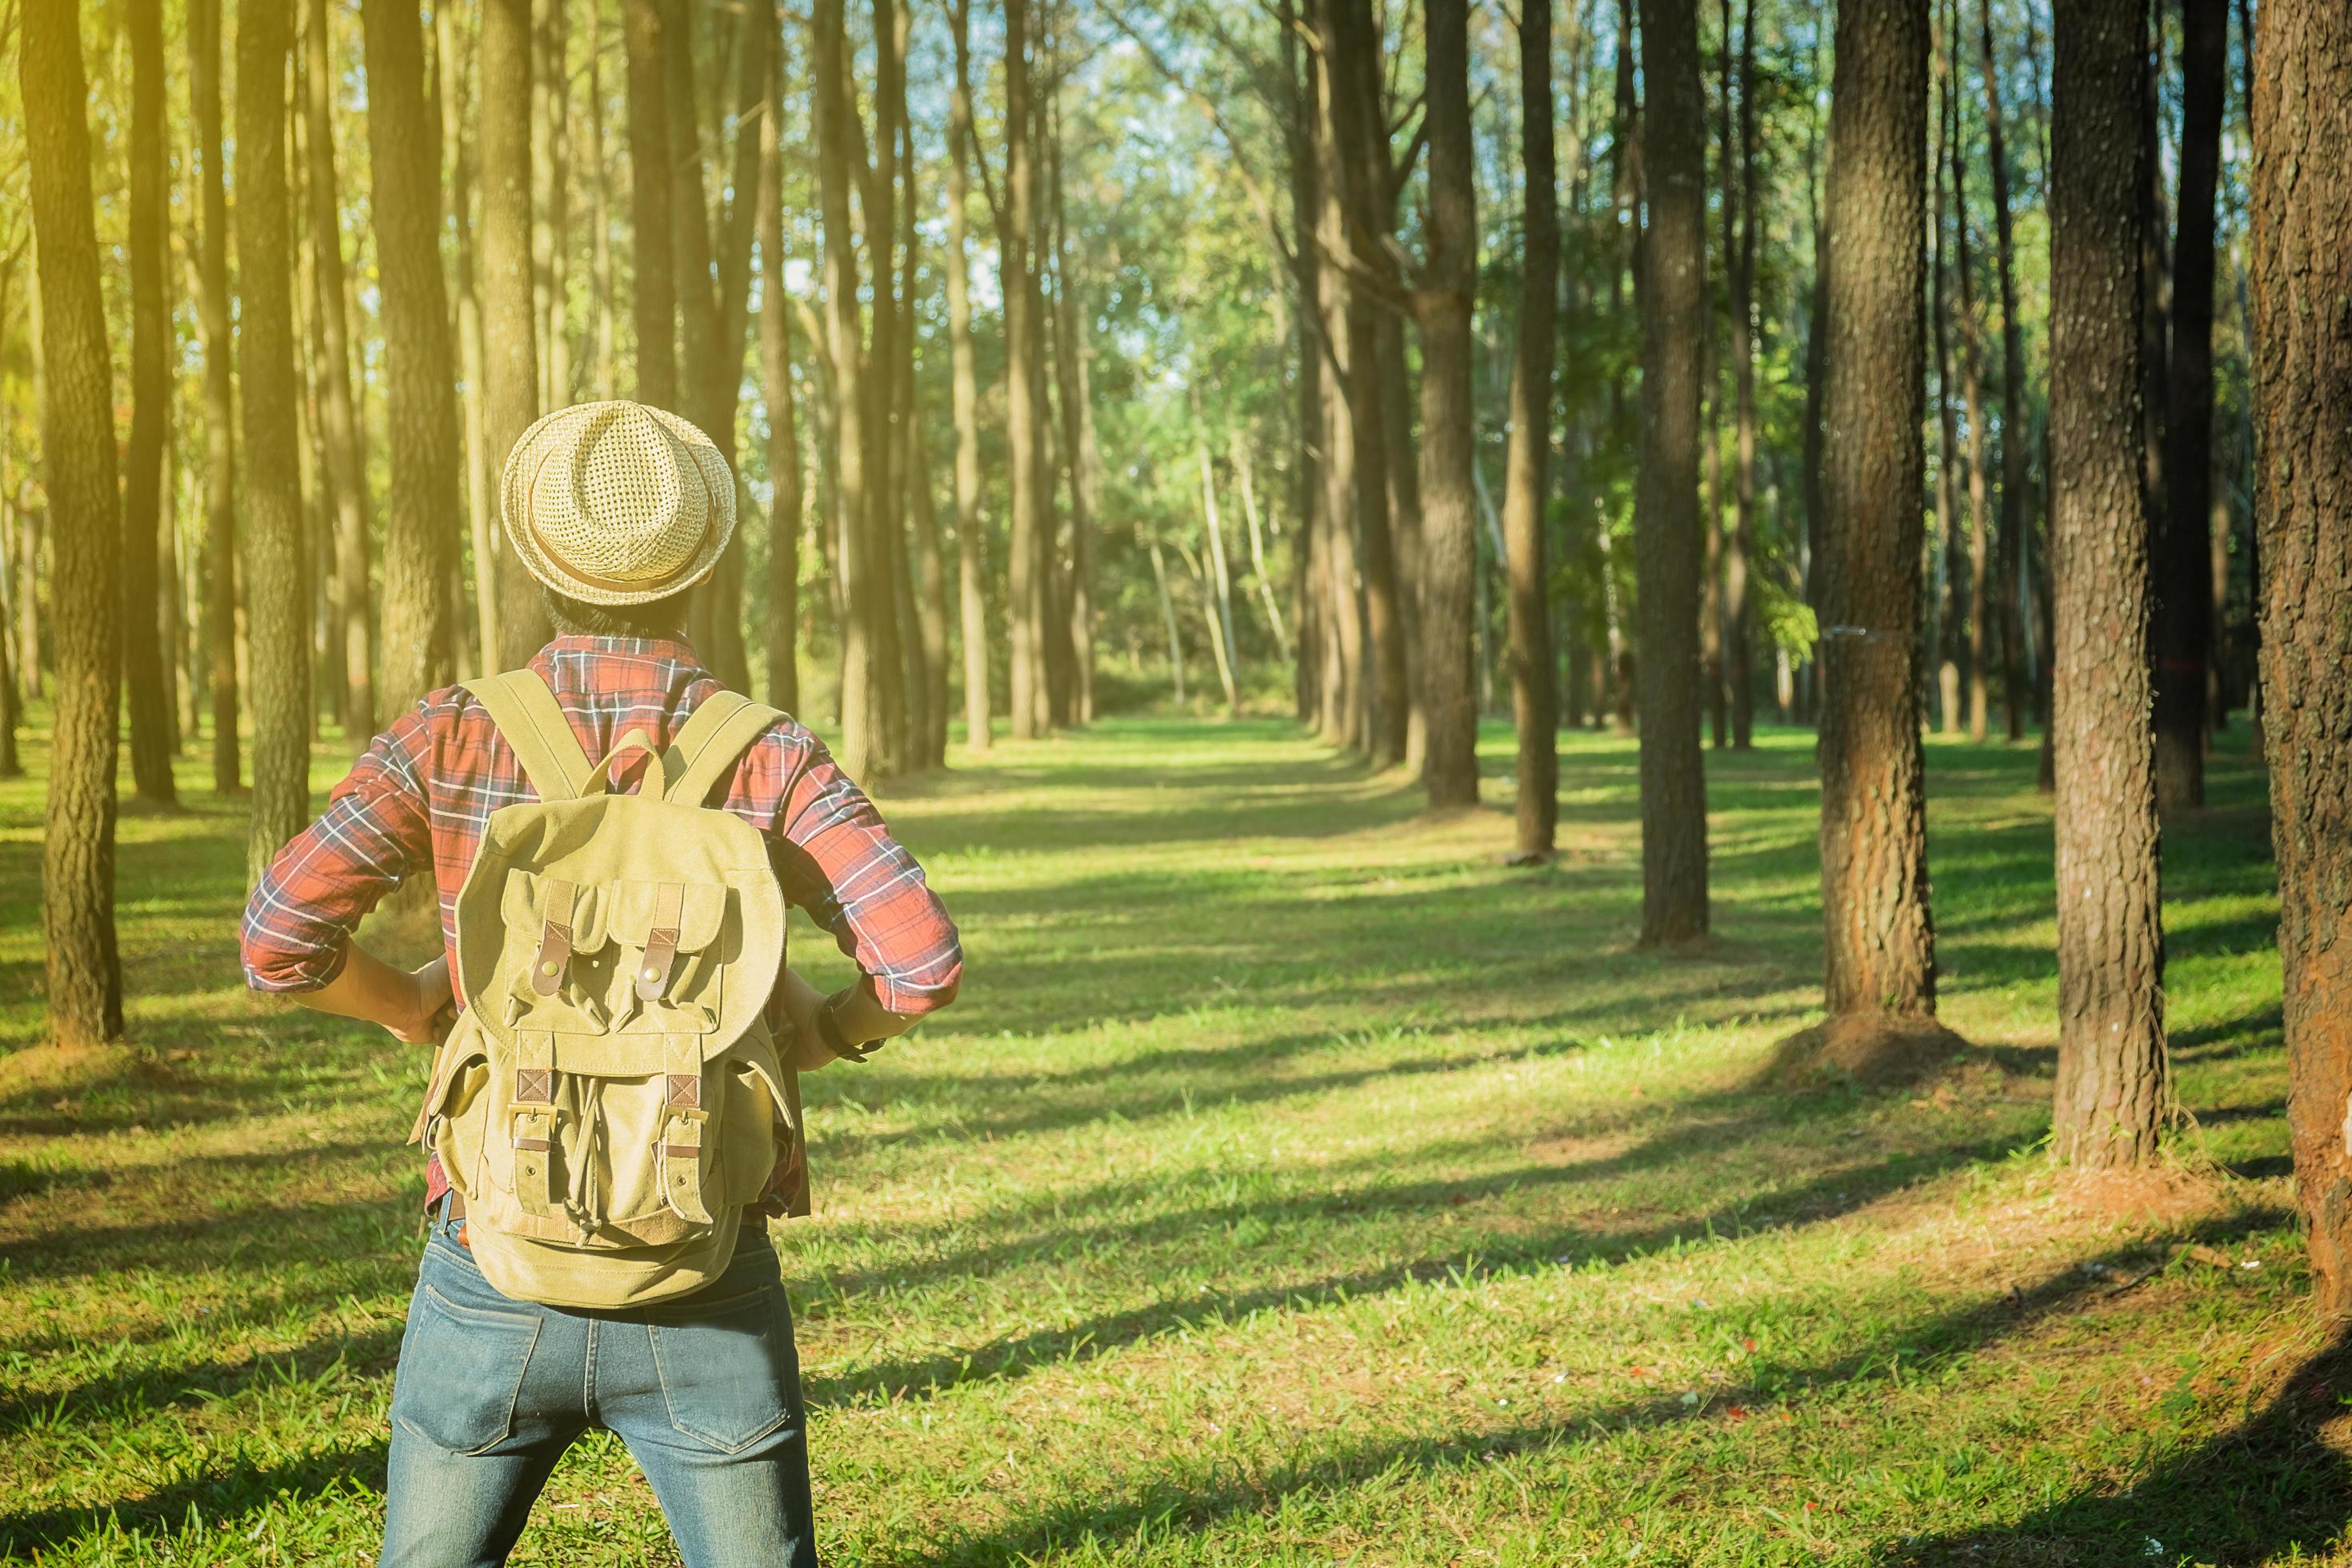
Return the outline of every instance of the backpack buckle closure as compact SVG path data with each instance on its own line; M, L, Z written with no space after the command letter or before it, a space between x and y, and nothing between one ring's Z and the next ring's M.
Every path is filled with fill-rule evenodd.
M572 921L577 888L572 882L552 878L546 885L546 907L540 946L533 962L530 982L533 990L541 996L553 996L561 987L572 952Z

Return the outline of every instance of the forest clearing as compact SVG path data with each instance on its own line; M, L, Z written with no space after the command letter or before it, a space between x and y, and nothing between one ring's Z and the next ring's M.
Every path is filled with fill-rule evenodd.
M1431 822L1406 789L1271 723L1135 718L972 759L885 805L962 916L984 992L866 1068L809 1080L817 1218L778 1227L801 1337L824 1552L833 1563L2046 1563L2325 1561L2347 1512L2338 1359L2309 1319L2286 1164L2273 900L2259 773L2217 760L2211 808L2167 841L2173 1043L2183 1108L2172 1195L2083 1204L2048 1160L2050 817L2029 749L1938 741L1928 748L1949 1018L1978 1048L1924 1088L1759 1087L1775 1040L1819 1014L1810 736L1770 729L1714 776L1717 930L1700 952L1635 952L1633 744L1604 734L1562 742L1562 856L1538 874L1500 868L1509 804ZM244 996L223 921L243 874L236 813L203 807L124 821L125 967L142 977L138 1042L0 1087L0 1353L7 1369L0 1552L59 1564L344 1563L373 1549L391 1372L421 1227L409 1121L425 1053ZM587 1442L557 1470L514 1561L567 1565L675 1561L637 1472L612 1440ZM0 965L33 969L38 776L1 793ZM1489 784L1507 769L1508 732L1487 730ZM12 984L8 1043L39 1027Z

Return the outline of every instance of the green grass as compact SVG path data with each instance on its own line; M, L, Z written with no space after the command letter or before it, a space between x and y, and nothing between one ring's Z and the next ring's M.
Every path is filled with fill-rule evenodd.
M1930 742L1934 874L1948 1020L1981 1049L1932 1091L1767 1093L1751 1086L1775 1039L1817 1017L1819 933L1810 736L1770 731L1752 755L1710 757L1717 936L1691 955L1638 953L1633 743L1604 735L1563 740L1561 857L1541 871L1506 870L1508 735L1486 736L1489 810L1432 822L1412 789L1317 749L1283 724L1156 720L996 752L885 801L964 928L971 967L960 1005L870 1064L809 1080L819 1216L779 1232L801 1327L823 1547L835 1563L2337 1563L2352 1489L2338 1435L2338 1352L2310 1321L2292 1211L2263 783L2225 741L2210 810L2168 832L2171 1008L2182 1107L2178 1179L2142 1204L2091 1201L2043 1158L2053 1030L2049 822L2029 750ZM187 766L188 813L125 816L120 879L131 1047L62 1064L39 1047L38 784L1 784L0 1282L0 1554L76 1564L360 1563L374 1550L392 1367L420 1237L418 1163L402 1143L425 1061L384 1037L247 999L233 965L243 827ZM648 1492L616 1443L590 1441L558 1470L516 1561L569 1565L674 1562ZM837 976L840 961L801 930L800 960Z

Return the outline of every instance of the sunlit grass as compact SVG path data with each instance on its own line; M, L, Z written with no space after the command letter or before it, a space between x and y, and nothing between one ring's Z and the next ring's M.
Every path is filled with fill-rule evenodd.
M2029 750L1930 742L1934 867L1948 1020L1985 1050L1931 1090L1767 1095L1750 1084L1775 1039L1817 1016L1819 942L1810 735L1770 731L1752 755L1710 756L1717 936L1688 955L1638 953L1633 742L1563 738L1561 857L1542 871L1507 870L1509 736L1487 735L1490 810L1433 823L1403 780L1368 776L1274 721L1131 721L970 759L885 801L964 927L971 969L961 1004L871 1063L810 1080L818 1217L780 1231L801 1329L824 1549L833 1563L1415 1563L2270 1561L2333 1551L2352 1485L2281 1380L2312 1351L2290 1209L2263 785L2225 739L2211 811L2168 831L2171 989L2189 1173L2147 1207L2083 1203L2042 1158L2053 1025L2048 822ZM37 785L1 786L0 1268L0 1552L64 1563L361 1562L375 1547L391 1367L418 1244L421 1172L402 1144L424 1062L387 1039L245 998L233 973L243 819L187 764L184 816L125 815L121 868L131 1049L61 1066L38 1047ZM593 1441L558 1471L516 1561L572 1565L673 1562L648 1493L617 1443ZM797 960L837 977L830 944L796 927Z

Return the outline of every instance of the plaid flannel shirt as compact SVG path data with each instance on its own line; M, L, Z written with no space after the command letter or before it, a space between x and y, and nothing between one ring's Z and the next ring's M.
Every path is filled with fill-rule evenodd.
M484 708L462 687L436 690L376 739L331 795L325 814L281 849L250 898L242 927L242 962L248 986L266 993L317 990L339 973L352 932L387 892L428 867L437 884L442 928L456 987L455 903L491 813L537 797ZM832 934L881 1005L904 1016L923 1015L953 1000L962 966L959 934L912 856L893 839L871 802L806 729L787 717L765 731L742 755L721 804L765 837L786 899ZM551 688L586 755L600 758L630 729L643 727L658 749L719 686L685 643L667 640L567 637L554 639L530 663ZM448 1185L436 1161L428 1168L428 1204ZM618 770L622 784L643 770L641 754Z

